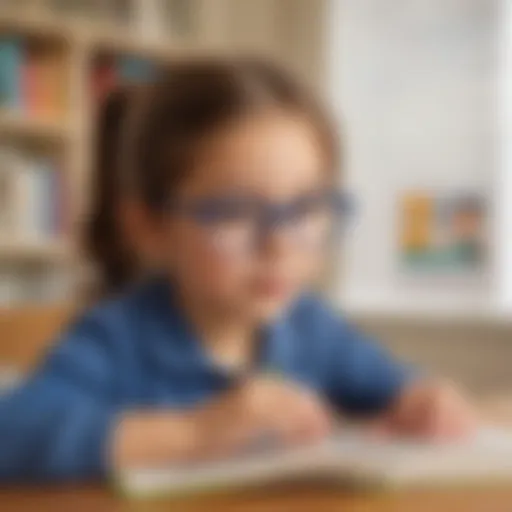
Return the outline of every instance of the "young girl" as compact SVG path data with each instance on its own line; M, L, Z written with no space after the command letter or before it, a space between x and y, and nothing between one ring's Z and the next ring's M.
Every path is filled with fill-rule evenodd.
M120 188L114 203L98 201L100 215L92 218L93 254L109 261L98 262L118 294L89 311L65 334L38 372L22 387L2 400L0 407L0 474L4 478L73 479L103 476L114 466L149 465L226 453L271 434L286 442L314 442L329 434L337 415L369 415L381 431L443 439L467 434L475 424L470 407L453 388L414 375L346 323L307 290L320 271L327 241L345 219L344 198L335 188L336 146L330 125L316 102L279 70L258 61L196 62L175 64L166 78L111 107L109 147L120 160L106 156L104 172L118 172L110 184L111 193ZM113 249L121 241L121 257L116 259ZM137 252L127 249L136 242Z

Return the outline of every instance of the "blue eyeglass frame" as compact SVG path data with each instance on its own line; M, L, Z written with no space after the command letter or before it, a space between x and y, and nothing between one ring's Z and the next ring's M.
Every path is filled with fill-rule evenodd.
M326 190L303 196L303 197L287 203L274 203L245 196L215 197L188 200L184 199L174 198L167 203L167 209L170 214L182 215L193 220L203 227L209 227L235 208L245 208L247 204L256 205L262 213L259 217L258 222L259 232L267 232L279 226L287 224L296 219L297 207L307 201L323 200L336 216L340 218L353 218L357 211L357 207L355 199L351 194L337 190Z

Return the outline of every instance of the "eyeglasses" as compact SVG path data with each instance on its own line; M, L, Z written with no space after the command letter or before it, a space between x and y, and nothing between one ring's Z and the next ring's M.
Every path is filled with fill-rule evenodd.
M287 203L273 203L254 196L231 195L187 200L176 198L168 203L169 214L183 216L193 221L205 231L219 250L239 252L249 252L257 250L268 236L278 231L302 250L316 249L322 246L343 229L349 219L354 213L354 202L350 196L339 191L323 190L305 194Z

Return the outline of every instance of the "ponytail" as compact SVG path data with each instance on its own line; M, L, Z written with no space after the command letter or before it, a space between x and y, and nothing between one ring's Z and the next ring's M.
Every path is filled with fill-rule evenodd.
M136 272L136 258L133 250L129 248L120 225L119 207L122 194L120 160L120 140L125 118L130 107L132 91L127 88L118 88L111 92L102 103L99 114L97 128L95 132L95 151L91 187L91 206L85 232L85 249L88 256L93 261L99 282L100 294L108 294L118 292L131 282Z

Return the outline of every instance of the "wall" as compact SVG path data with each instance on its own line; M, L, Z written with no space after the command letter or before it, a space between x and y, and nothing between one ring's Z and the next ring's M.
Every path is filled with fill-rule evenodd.
M439 323L425 322L417 319L406 321L360 319L357 323L366 331L377 336L379 340L399 357L416 365L426 372L456 381L466 389L477 394L509 394L512 390L512 373L510 367L512 356L512 326L503 324L499 325L492 322L467 325L467 322L443 322Z
M504 309L512 312L512 147L510 143L512 136L512 2L508 0L503 10L503 23L501 35L503 43L503 49L501 53L501 72L502 84L500 88L500 92L504 107L500 116L502 133L500 141L503 149L501 153L501 170L496 189L499 197L498 220L496 237L504 241L497 256L497 269L496 282L500 290L501 302Z
M492 267L475 276L438 280L412 280L398 272L396 261L396 198L400 191L408 188L425 187L448 191L483 190L492 200L496 181L495 155L497 128L494 108L496 100L496 36L498 0L449 1L445 0L392 1L370 0L334 0L330 2L328 50L328 92L338 117L343 117L348 153L344 179L361 203L357 224L348 236L341 257L344 269L335 291L335 297L345 308L357 311L426 312L431 313L481 311L491 306L494 296Z

